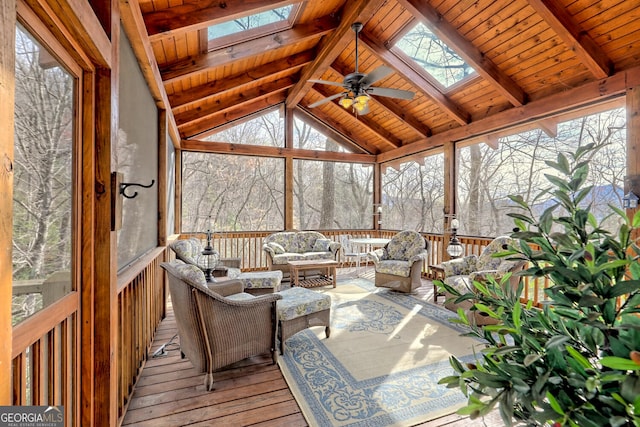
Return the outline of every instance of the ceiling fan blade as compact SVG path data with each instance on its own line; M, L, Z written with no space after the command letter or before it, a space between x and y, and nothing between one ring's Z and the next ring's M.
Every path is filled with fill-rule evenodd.
M361 79L360 84L365 88L380 80L384 78L393 72L393 69L384 65L382 65L375 69L371 72L366 75Z
M375 87L371 87L367 89L367 93L378 96L396 98L408 100L413 99L415 93L410 91L389 88Z
M344 95L343 93L339 93L328 97L309 105L308 108L314 108L318 106L322 105L331 101L334 99L335 99Z
M343 83L331 81L321 80L308 80L308 82L324 84L329 85L342 87L344 86Z

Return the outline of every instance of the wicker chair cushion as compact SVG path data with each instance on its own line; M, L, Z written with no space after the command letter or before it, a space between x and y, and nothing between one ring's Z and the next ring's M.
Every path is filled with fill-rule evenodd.
M413 262L398 260L383 260L378 262L375 268L377 273L381 273L399 276L405 277L409 277L413 263Z

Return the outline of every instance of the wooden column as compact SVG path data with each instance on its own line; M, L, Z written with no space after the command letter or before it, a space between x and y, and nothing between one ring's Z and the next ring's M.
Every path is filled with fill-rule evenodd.
M294 181L294 175L293 158L290 154L285 157L285 222L284 226L285 230L293 229L293 211L294 197L293 193Z
M290 154L287 154L285 158L285 207L284 230L294 229L293 220L294 190L294 181L293 158ZM285 148L289 149L293 149L294 129L294 109L285 108Z
M179 234L181 231L181 214L182 210L181 206L182 190L182 178L181 174L182 170L182 150L175 148L175 177L174 204L174 234Z
M0 406L12 405L11 372L12 332L11 318L12 274L12 237L13 217L12 213L14 141L14 101L15 40L16 6L14 0L0 0L0 62L0 99L4 100L0 104Z
M96 197L95 174L96 146L93 134L95 119L95 112L96 82L94 73L85 73L83 79L84 92L82 98L82 134L87 135L82 142L82 187L81 220L81 261L82 281L78 284L81 300L81 320L80 341L77 346L83 350L79 352L81 359L80 368L81 374L79 379L80 389L80 425L93 426L93 409L95 405L94 386L93 380L95 367L93 362L94 346L94 314L95 266L96 262L94 237L96 210L95 201Z
M118 349L117 264L117 247L116 232L111 231L111 199L116 196L111 191L111 160L119 124L119 67L120 27L119 4L117 0L103 0L92 4L111 42L111 68L98 68L96 72L95 91L96 95L95 132L95 193L94 204L95 208L93 245L95 258L93 311L94 317L93 331L94 349L93 357L94 375L93 379L94 397L92 412L94 425L116 426L118 422L118 370L117 361Z
M373 206L374 206L372 214L373 218L373 229L379 231L381 228L381 224L378 224L379 217L376 211L377 206L381 206L382 202L382 169L380 163L375 163L373 166L374 170L373 177Z
M444 161L444 213L443 218L444 239L440 255L438 259L445 260L449 259L448 255L446 252L446 246L450 238L450 225L451 215L456 214L456 205L455 201L456 197L456 160L455 156L456 152L455 147L455 143L451 142L446 142L443 147Z
M640 196L640 87L636 86L627 90L626 99L627 127L627 159L625 185L624 192L632 191L638 196ZM638 209L631 209L626 211L631 219ZM636 238L640 237L640 233L636 232L634 236Z
M291 149L294 145L294 109L285 108L285 147Z
M158 246L166 246L167 242L167 206L168 202L167 197L167 140L168 136L167 131L167 111L161 108L158 112L159 123L158 136L159 140L158 151L158 170L157 174L158 186Z

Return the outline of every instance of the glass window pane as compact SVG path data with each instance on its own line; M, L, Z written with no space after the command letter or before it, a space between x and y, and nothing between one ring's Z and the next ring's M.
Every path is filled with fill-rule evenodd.
M373 222L373 169L370 165L322 161L294 160L294 227L301 230L316 229L324 230L329 229L371 229Z
M74 79L61 65L54 56L29 35L23 27L18 26L16 31L15 96L15 126L13 210L13 295L12 306L13 324L18 323L71 291L72 217L72 177L74 126Z
M284 121L278 110L273 110L260 116L203 138L204 141L221 142L236 144L241 144L265 146L284 147Z
M440 153L427 157L423 163L409 162L401 164L399 169L387 168L382 178L382 228L402 230L410 229L422 232L443 233L444 185L444 155Z
M617 216L607 217L611 212L609 204L621 207L626 169L626 122L624 109L617 109L568 121L558 125L558 136L552 139L540 130L525 132L500 139L499 147L495 150L483 144L469 146L459 149L457 154L458 176L457 207L461 234L492 237L512 231L514 225L513 220L505 214L520 211L507 196L519 195L534 208L534 214L539 216L543 211L555 203L552 195L535 199L549 184L544 175L558 173L546 165L545 161L556 161L558 152L573 153L580 146L595 143L599 148L589 163L588 185L594 185L591 193L584 201L585 205L592 203L591 210L599 222L606 220L602 226L610 231L616 230L619 223Z
M182 156L183 167L182 176L182 233L206 231L210 224L214 231L246 231L279 230L284 229L284 160L280 158L272 158L189 152L184 152Z
M209 41L226 36L257 28L274 23L288 20L290 13L293 8L293 4L265 11L244 17L235 19L208 27L208 39Z
M334 140L326 136L311 126L301 120L294 118L294 135L293 142L294 148L323 151L350 152Z
M446 88L456 83L461 81L474 73L473 68L467 64L455 51L448 46L434 34L423 23L419 23L400 39L396 42L395 46L408 56Z

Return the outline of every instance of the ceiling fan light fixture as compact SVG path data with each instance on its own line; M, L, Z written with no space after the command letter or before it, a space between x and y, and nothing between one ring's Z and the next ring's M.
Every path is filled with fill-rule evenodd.
M355 99L355 103L364 106L366 106L369 100L369 96L365 94L359 94Z
M354 109L359 113L363 113L367 108L368 106L366 102L364 103L357 102L353 104Z
M342 107L347 108L351 107L353 104L354 103L352 98L347 95L344 96L339 102L339 103Z

